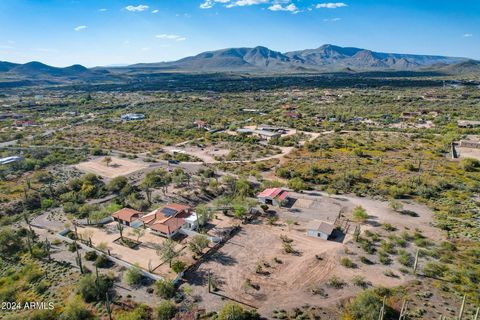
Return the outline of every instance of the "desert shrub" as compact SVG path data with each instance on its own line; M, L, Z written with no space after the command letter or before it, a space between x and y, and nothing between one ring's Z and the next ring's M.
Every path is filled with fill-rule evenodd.
M429 262L424 266L423 271L424 275L428 277L439 278L443 277L445 274L449 269L445 264L434 262Z
M96 260L98 256L96 252L97 251L89 251L87 252L86 252L84 256L87 261L92 261Z
M110 263L110 262L106 255L100 255L96 258L95 262L95 266L99 268L105 268L109 267Z
M379 251L378 254L380 263L384 265L390 265L392 261L391 260L388 254L389 253L387 253L383 251Z
M371 260L364 256L361 256L360 259L361 262L365 264L370 265L374 264L375 263L371 261Z
M346 284L343 280L335 276L333 276L326 282L327 286L334 288L339 289L343 288Z
M379 319L379 313L382 307L383 302L383 297L379 295L378 290L372 290L367 290L362 292L347 304L344 310L344 319L366 320ZM392 319L395 313L393 309L387 304L385 310L385 319Z
M118 320L147 320L151 319L149 309L147 305L141 304L131 311L121 311L115 314L115 319Z
M412 255L404 250L400 250L399 253L398 262L403 265L407 267L412 267L414 262L414 259Z
M238 304L233 302L226 302L222 307L218 314L218 320L226 320L233 319L246 320L250 320L261 319L255 311L251 311L245 310Z
M156 294L161 297L165 299L169 299L173 297L175 293L175 287L172 281L161 279L163 280L157 280L155 284Z
M358 206L353 210L352 214L353 218L357 221L362 222L366 221L368 218L368 214L364 208L360 206Z
M166 300L161 302L155 310L155 313L156 319L161 320L169 320L173 318L175 316L176 312L176 307L174 303L170 301Z
M369 283L370 282L366 281L364 277L359 275L357 275L352 278L352 284L356 286L364 288L368 287Z
M356 266L354 262L352 261L347 257L342 257L340 261L340 264L345 267L350 268L355 268Z
M85 274L80 280L77 286L77 291L82 298L87 302L92 302L102 300L104 300L108 291L113 287L113 280L105 275L99 275L98 280L97 280L95 275L91 274ZM96 290L98 285L98 291Z
M70 299L66 305L61 318L67 320L80 320L78 319L85 320L94 319L92 312L88 309L86 305L79 296L76 296Z
M144 278L143 272L141 270L138 266L134 266L130 268L125 272L124 277L125 282L131 286L139 286L142 282Z
M464 170L468 172L472 172L477 171L477 170L480 166L480 161L470 158L466 158L461 160L461 165Z

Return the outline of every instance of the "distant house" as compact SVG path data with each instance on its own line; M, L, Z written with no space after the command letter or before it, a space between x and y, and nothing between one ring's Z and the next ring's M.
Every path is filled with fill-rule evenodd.
M24 159L24 157L20 156L9 156L11 157L0 158L0 165L3 165L20 161Z
M34 125L33 121L29 120L19 120L15 121L15 126L20 127L29 127Z
M470 120L458 120L457 123L458 127L461 128L471 128L480 127L480 121Z
M141 217L142 213L136 210L128 208L124 208L112 214L112 218L116 221L120 223L125 225L130 226L133 221L137 220Z
M264 204L271 205L280 206L286 202L288 202L288 192L280 188L268 188L263 191L257 195L257 197L258 201Z
M265 131L275 132L283 134L287 133L287 130L281 127L272 126L263 124L259 126L258 125L257 129Z
M318 220L312 220L307 226L307 235L311 237L320 238L326 240L330 237L333 232L335 228L333 224L326 222Z
M130 114L125 114L121 116L121 120L126 121L144 120L145 119L145 115L144 114L128 113Z
M278 137L282 135L278 132L266 131L267 130L251 129L243 128L241 129L237 129L237 132L241 134L253 135L265 140L269 140L275 137Z
M154 233L166 237L170 238L174 236L183 228L192 230L196 228L197 224L196 216L190 207L185 205L172 203L173 204L168 204L147 214L140 219L144 224L147 227Z

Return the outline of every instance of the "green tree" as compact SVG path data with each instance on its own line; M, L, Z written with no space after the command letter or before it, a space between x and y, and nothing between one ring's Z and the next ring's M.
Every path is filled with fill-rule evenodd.
M218 320L249 320L260 319L260 317L253 311L247 311L242 308L239 304L232 302L226 302L222 307L218 314Z
M85 320L94 319L92 312L88 309L86 305L78 295L76 295L71 299L70 299L66 305L61 318L67 320Z
M175 287L172 281L166 280L167 279L162 279L155 282L155 286L156 292L157 295L164 299L168 299L172 298L175 294Z
M9 228L2 228L0 231L0 254L8 258L17 254L22 250L22 241L18 234Z
M383 301L382 303L383 297L379 295L380 291L385 291L385 289L367 290L362 292L352 301L347 305L344 311L344 319L367 320L378 319L380 311L382 307ZM394 314L393 309L387 305L385 307L385 319L390 319ZM381 293L385 294L384 292Z
M113 280L105 275L99 275L98 280L96 275L90 273L83 276L78 283L77 287L77 291L82 298L88 303L105 299L107 293L113 286Z
M125 282L131 286L139 286L142 282L144 278L143 272L141 270L138 266L134 266L130 268L125 272L124 277Z
M176 307L174 303L170 301L166 300L167 301L162 301L155 310L155 313L156 319L161 320L169 320L173 318L175 316L176 312Z
M127 178L123 176L119 176L114 178L108 183L107 188L109 191L117 193L121 191L122 189L126 187L128 183L128 179Z
M175 249L176 245L175 241L169 238L168 238L161 244L157 246L156 251L157 255L159 255L161 259L168 262L170 267L172 266L172 260L178 256L178 252Z
M206 224L212 219L213 213L206 205L200 205L196 207L195 211L197 215L199 226L202 227Z
M297 177L290 179L288 182L288 187L292 189L297 192L301 191L306 189L307 187L303 179L299 177Z
M172 263L172 269L176 274L183 272L186 268L186 263L182 261L178 260L177 260Z
M204 249L208 247L209 243L209 242L208 238L204 235L200 235L200 234L192 237L189 243L189 248L194 254L199 255L201 254Z

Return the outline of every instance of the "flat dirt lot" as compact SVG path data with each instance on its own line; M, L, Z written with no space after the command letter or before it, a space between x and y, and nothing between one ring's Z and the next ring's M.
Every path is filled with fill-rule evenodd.
M195 270L186 274L186 282L193 290L193 295L201 299L200 304L210 310L219 309L226 300L233 300L256 309L264 316L271 317L273 311L283 309L288 310L308 304L314 306L328 308L362 290L353 284L351 279L360 274L369 285L389 287L401 285L413 279L412 275L399 272L400 265L397 261L397 256L392 255L392 262L388 266L381 264L375 254L366 254L352 238L351 232L345 236L343 243L307 237L305 227L310 218L316 218L315 212L322 216L322 204L325 205L325 214L329 213L329 207L339 209L335 203L340 203L345 209L344 216L348 218L353 208L361 204L369 214L369 219L361 228L362 232L368 229L385 234L382 223L391 223L398 228L394 234L404 230L411 232L418 228L431 239L442 239L441 233L431 226L431 212L422 205L411 203L404 203L405 209L415 211L419 217L410 217L390 210L386 202L352 196L331 196L320 194L318 195L302 195L305 199L301 205L308 211L303 219L296 219L297 223L290 228L281 220L274 226L268 225L263 217L253 224L242 225L241 231L210 256ZM285 235L292 240L292 245L298 254L287 254L284 250L281 235ZM209 294L207 288L208 271L218 285L219 291ZM334 275L346 283L341 289L328 286L328 282ZM340 259L346 256L355 263L355 267L348 268L341 265ZM360 256L367 256L374 264L365 264L360 261ZM413 254L416 246L408 245L406 250ZM386 275L390 269L394 272L395 276ZM323 294L314 294L312 289L323 292ZM282 220L290 217L279 214ZM293 215L303 215L297 212Z
M114 157L111 157L112 160L108 167L103 160L106 157L100 157L90 161L80 163L75 166L78 169L85 172L92 173L108 178L113 178L124 175L127 175L140 170L147 168L149 164L145 164L140 162Z
M283 308L299 306L309 302L318 303L318 297L314 296L309 292L309 288L317 282L325 281L335 269L336 251L342 251L343 245L339 243L307 237L302 231L290 230L283 226L267 226L262 224L252 225L242 225L242 230L215 253L193 273L187 275L188 283L194 290L194 294L202 297L202 304L211 308L220 308L223 302L222 295L250 306L258 308L262 314L269 314L274 308L279 306ZM284 253L281 237L282 233L293 240L292 246L300 253L296 255ZM219 285L220 291L216 294L208 294L206 286L208 270ZM250 287L246 285L247 278L258 288ZM256 272L257 265L262 265L262 274ZM325 255L326 258L320 261L315 255ZM274 258L280 259L275 262Z

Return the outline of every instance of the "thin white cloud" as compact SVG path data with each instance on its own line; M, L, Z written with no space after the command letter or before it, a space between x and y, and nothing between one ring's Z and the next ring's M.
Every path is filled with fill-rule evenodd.
M151 12L154 14L155 14L159 12L159 11L160 10L156 9Z
M468 38L473 37L473 34L469 33L465 33L463 36L464 38Z
M158 39L168 40L179 41L185 41L186 39L186 37L181 36L173 34L160 34L155 36Z
M269 2L269 0L238 0L236 1L226 5L227 8L230 8L238 6L242 7L245 6L249 6L253 5L264 4Z
M229 0L205 0L199 7L202 9L208 9L212 8L215 4L216 3L228 3L231 1Z
M106 8L102 8L97 11L101 12L105 12L108 10Z
M277 3L272 5L268 8L268 9L272 11L286 11L295 13L299 12L299 11L295 4L292 3L285 6L280 5L282 4Z
M340 2L336 2L338 3L320 3L316 5L317 10L318 9L323 8L331 9L335 9L343 7L347 7L348 5L346 3Z
M81 25L76 27L75 26L74 31L79 32L87 29L88 27L85 25Z
M333 18L329 19L323 19L324 22L336 22L341 20L341 18Z
M149 9L149 6L147 5L141 5L143 4L135 6L131 5L130 5L124 8L128 11L133 12L141 12Z

